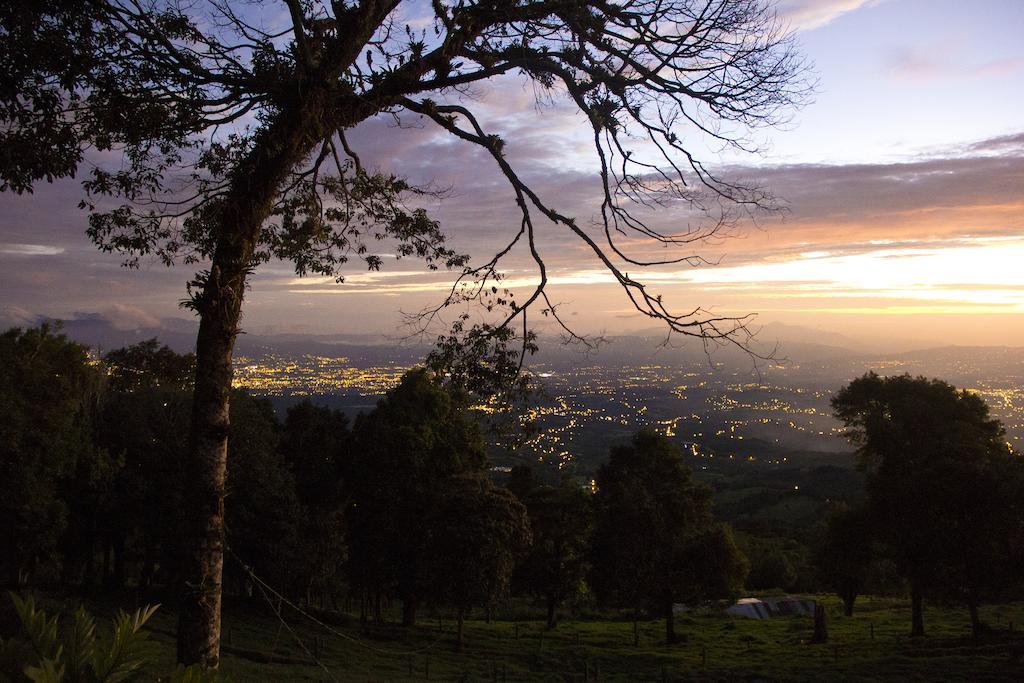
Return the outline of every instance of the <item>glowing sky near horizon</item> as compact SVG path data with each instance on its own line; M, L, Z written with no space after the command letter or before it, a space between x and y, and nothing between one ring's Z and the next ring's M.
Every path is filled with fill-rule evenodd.
M707 162L755 176L788 204L787 214L741 230L741 237L702 246L698 251L718 265L629 271L682 310L696 305L731 314L759 313L759 322L780 321L863 335L892 334L930 342L1024 344L1024 73L1024 3L1018 0L781 0L780 13L795 28L802 51L815 65L820 84L814 101L781 130L756 131L764 153L752 157L702 146ZM0 323L21 323L37 315L64 317L115 310L122 325L184 315L175 308L191 271L183 266L168 271L154 264L137 271L122 270L117 257L98 253L84 237L85 217L74 208L80 191L71 181L38 188L32 197L0 196ZM452 280L449 273L429 273L412 260L386 264L383 273L354 272L343 284L315 278L297 279L285 264L267 264L254 279L247 303L246 328L255 331L391 333L403 312L434 304ZM374 120L352 137L378 165L453 189L453 197L432 208L458 247L482 258L517 219L511 193L484 158L429 130L394 130ZM514 78L480 89L477 103L482 117L508 140L508 158L556 205L588 221L597 211L592 155L579 122L561 102L538 111L531 90ZM630 312L626 298L584 248L547 227L540 241L548 250L553 299L564 302L582 331L625 331L653 326L650 320ZM525 291L535 276L525 259L510 263L508 283Z

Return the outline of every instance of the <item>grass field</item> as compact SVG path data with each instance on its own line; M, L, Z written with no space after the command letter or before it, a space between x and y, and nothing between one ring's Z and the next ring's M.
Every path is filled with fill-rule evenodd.
M829 642L824 645L808 645L812 625L810 615L759 621L708 613L678 618L677 630L683 641L668 648L664 643L664 626L661 620L639 622L640 645L634 647L634 626L630 620L592 619L563 620L555 631L545 631L539 613L525 608L489 623L477 619L466 622L466 651L455 653L454 622L426 613L414 630L387 623L363 629L351 615L320 615L332 625L326 629L293 612L280 621L267 606L229 605L225 612L222 670L236 681L409 681L414 680L535 681L625 680L655 681L676 680L1024 680L1024 603L986 607L982 614L994 632L976 641L970 637L966 610L931 606L925 613L926 638L910 639L909 602L888 598L862 598L852 619L843 617L836 598L819 595L828 607ZM174 614L162 608L151 622L151 632L161 647L153 672L172 669ZM111 602L93 603L97 615L111 612Z

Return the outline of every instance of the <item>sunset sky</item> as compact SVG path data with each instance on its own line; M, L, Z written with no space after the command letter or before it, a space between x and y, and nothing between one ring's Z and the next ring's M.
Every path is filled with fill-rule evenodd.
M699 305L727 315L758 314L758 322L796 324L862 337L894 336L927 344L1022 344L1024 339L1024 36L1024 3L1019 0L784 0L779 6L819 80L814 100L781 128L753 132L762 154L751 156L711 148L697 138L691 143L709 166L757 180L785 202L788 211L742 227L737 236L694 248L716 265L629 271L682 310ZM146 264L139 270L122 269L118 256L99 253L85 236L85 215L76 208L81 188L72 180L37 187L33 196L0 195L0 324L25 324L40 315L63 318L100 315L123 327L152 326L161 317L187 317L177 306L192 269ZM252 332L393 333L401 315L438 301L451 281L451 273L427 273L417 260L388 261L380 273L353 272L343 285L319 278L297 278L288 264L268 263L253 280L246 307L245 327ZM434 128L397 129L381 118L359 128L352 139L367 163L404 174L416 182L451 188L450 196L431 208L455 246L485 260L519 224L511 192L485 155L453 142ZM582 118L561 98L541 108L524 77L512 76L476 89L471 103L485 123L504 137L509 160L551 205L588 223L600 206L594 159ZM552 296L581 331L614 333L650 328L580 242L552 228L540 237L552 279ZM523 259L510 261L506 270L513 285L528 286L535 274ZM686 218L669 213L655 221L668 228Z

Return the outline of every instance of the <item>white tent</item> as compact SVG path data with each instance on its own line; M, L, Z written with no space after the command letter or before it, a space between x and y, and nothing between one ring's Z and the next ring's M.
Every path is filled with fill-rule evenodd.
M733 605L726 609L726 613L735 616L758 619L766 619L774 617L813 613L816 606L816 600L795 596L783 595L760 598L742 598Z

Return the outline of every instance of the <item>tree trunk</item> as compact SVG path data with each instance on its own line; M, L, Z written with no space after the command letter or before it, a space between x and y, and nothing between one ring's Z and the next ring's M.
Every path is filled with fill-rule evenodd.
M857 594L854 590L846 590L842 592L841 598L844 606L844 615L847 617L852 617L854 612L854 607Z
M111 571L110 567L111 563L111 545L108 537L104 541L102 557L103 557L102 566L102 583L105 587L110 585L111 581Z
M980 619L978 602L973 595L968 595L967 604L970 616L972 633L972 637L976 639L980 637L982 632L982 623Z
M112 585L118 589L124 588L125 578L126 562L125 553L126 539L124 533L118 532L113 541L114 561L113 568Z
M547 629L552 630L556 628L557 622L556 601L552 595L547 598Z
M215 304L202 311L196 353L197 362L192 417L189 525L192 538L191 555L183 588L178 627L178 660L186 664L199 663L203 668L216 669L219 663L223 555L225 538L224 503L233 347L241 304L241 287L234 297L225 292L218 272L214 271L204 291L204 297L210 295Z
M822 644L826 643L828 639L826 617L824 606L819 603L815 605L813 616L813 632L810 644Z
M403 601L402 626L409 627L415 626L418 602L415 597L407 597Z
M196 345L196 370L192 409L187 509L188 553L178 627L178 660L185 665L197 663L206 669L216 669L219 663L220 613L224 546L225 542L224 501L233 349L237 333L246 281L264 222L270 215L280 188L295 165L307 157L318 142L339 127L353 125L373 111L326 115L329 107L326 90L297 80L293 99L282 108L276 120L259 133L247 158L237 166L230 189L219 207L216 243L208 275L201 279L201 290L193 302L201 320Z
M923 598L922 591L919 584L915 581L912 585L911 591L912 607L912 624L911 637L924 636L923 613Z
M666 620L666 643L670 645L677 643L677 637L674 626L674 615L673 604L670 600L667 605Z

